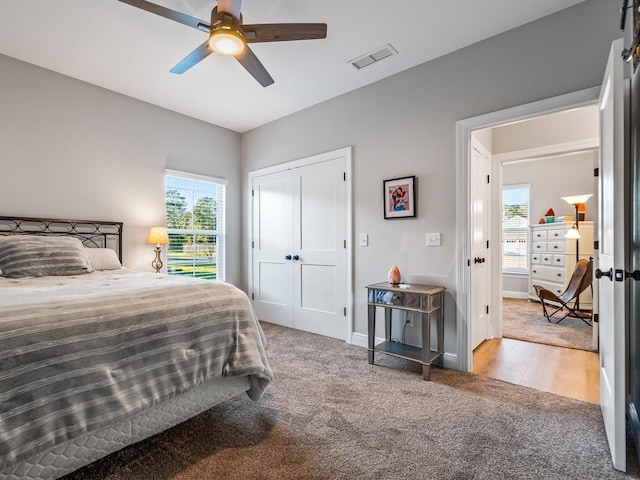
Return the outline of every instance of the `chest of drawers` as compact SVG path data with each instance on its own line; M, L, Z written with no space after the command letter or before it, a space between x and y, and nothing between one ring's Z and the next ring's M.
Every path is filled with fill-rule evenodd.
M552 223L531 226L530 247L529 290L529 298L538 300L533 285L540 285L558 295L564 292L574 270L576 262L576 240L563 237L574 223ZM593 254L593 222L579 222L579 229L581 237L578 241L580 258L589 259ZM580 305L591 309L592 302L591 289L587 289L580 297Z

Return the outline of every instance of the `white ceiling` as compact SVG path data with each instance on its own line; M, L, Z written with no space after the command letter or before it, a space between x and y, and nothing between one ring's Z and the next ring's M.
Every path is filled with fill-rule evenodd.
M205 33L113 0L1 0L0 5L0 53L199 119L240 132L244 132L294 112L371 83L432 59L578 3L584 0L404 0L400 1L358 0L243 0L242 11L245 23L323 22L328 24L327 40L256 44L251 47L275 80L275 84L263 89L233 58L212 55L182 75L171 74L168 70L207 38ZM209 22L215 0L151 0L156 3ZM391 42L399 54L361 70L353 68L349 61Z

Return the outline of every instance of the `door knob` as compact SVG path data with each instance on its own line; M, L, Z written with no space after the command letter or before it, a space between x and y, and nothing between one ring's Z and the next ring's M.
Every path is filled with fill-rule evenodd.
M300 258L298 255L293 255L293 260L298 261Z
M598 269L595 270L595 275L596 279L599 279L603 277L608 277L610 281L613 281L613 269L611 268L607 271L603 271L598 268Z
M292 258L292 256L290 255L286 255L285 258L285 260L291 260Z
M632 272L624 271L624 277L625 279L629 278L633 278L633 280L638 281L640 281L640 270L636 270Z

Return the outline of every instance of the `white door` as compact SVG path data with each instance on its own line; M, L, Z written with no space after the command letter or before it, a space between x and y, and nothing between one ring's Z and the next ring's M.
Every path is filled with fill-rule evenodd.
M252 295L257 316L261 320L345 340L347 336L347 251L346 247L347 219L346 157L340 157L253 178L253 264Z
M626 338L625 334L626 322L626 282L615 280L615 270L625 268L625 240L624 221L625 217L624 146L624 86L622 61L620 53L623 48L622 39L612 44L602 86L600 100L601 155L600 159L599 210L599 269L595 272L599 278L598 293L600 353L600 402L614 467L620 470L626 470L625 444Z
M490 211L489 201L490 195L489 175L490 171L490 161L487 155L472 145L471 154L471 197L472 201L471 228L472 235L471 252L471 280L473 287L471 291L471 348L474 349L489 337L489 322L490 268L488 244L489 239Z
M267 322L292 327L293 323L292 309L293 267L292 261L293 241L293 200L293 187L290 170L253 178L252 186L253 194L253 305L258 318Z
M336 159L293 170L295 204L293 217L294 233L294 269L293 284L294 288L293 309L294 328L345 340L346 300L346 184L344 177L343 159Z

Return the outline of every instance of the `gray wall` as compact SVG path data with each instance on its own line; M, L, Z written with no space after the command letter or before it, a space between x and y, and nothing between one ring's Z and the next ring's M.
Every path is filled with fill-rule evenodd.
M456 354L455 328L456 312L454 301L456 280L456 212L455 123L459 120L598 85L601 81L611 41L621 36L618 30L618 5L600 0L590 0L569 9L479 43L243 134L242 139L242 166L244 183L249 171L353 144L354 234L369 233L369 247L355 247L354 282L355 331L366 334L366 310L365 285L385 279L389 266L398 265L407 281L442 284L448 289L445 349ZM416 220L383 221L381 190L382 179L417 174L419 199ZM442 232L442 247L425 247L425 235L429 232Z
M0 214L119 221L124 221L124 265L131 268L152 271L153 247L145 243L149 226L164 225L164 169L169 168L229 179L227 206L227 280L232 283L240 282L240 207L241 199L239 169L240 135L236 133L4 56L0 55Z

